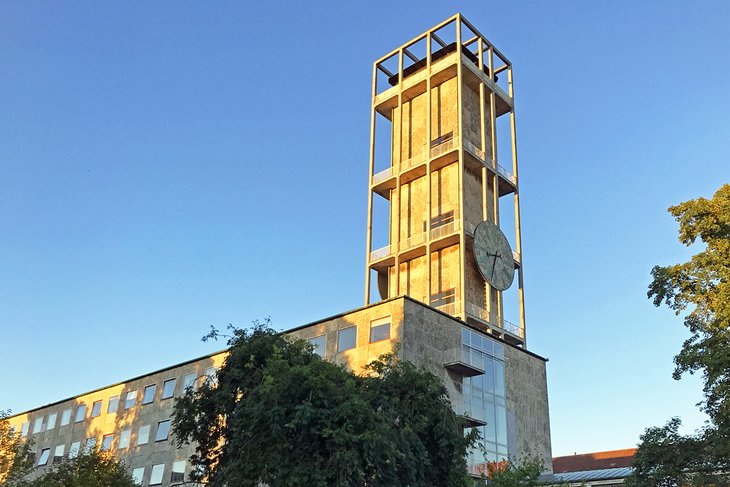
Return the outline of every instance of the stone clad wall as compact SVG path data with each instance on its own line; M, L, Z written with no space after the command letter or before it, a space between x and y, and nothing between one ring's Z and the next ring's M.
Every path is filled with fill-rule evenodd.
M552 459L546 372L546 364L544 360L537 358L512 347L505 347L505 382L508 416L508 422L514 422L515 450L510 449L510 453L519 455L525 452L530 452L544 458L546 467L552 471Z

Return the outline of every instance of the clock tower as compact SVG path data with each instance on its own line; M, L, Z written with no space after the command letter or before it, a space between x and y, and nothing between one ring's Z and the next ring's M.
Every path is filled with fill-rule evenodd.
M513 79L512 66L508 59L459 13L377 60L373 69L367 245L366 304L404 294L519 345L525 346L525 328Z

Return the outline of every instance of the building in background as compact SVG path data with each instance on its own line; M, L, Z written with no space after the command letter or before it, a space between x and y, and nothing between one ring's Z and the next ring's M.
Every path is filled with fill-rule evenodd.
M623 485L626 479L632 472L632 464L636 448L571 455L553 458L553 474L548 474L543 477L543 480L571 486L600 487L614 487Z
M526 349L512 64L459 13L381 58L374 64L367 244L366 306L287 331L311 342L323 357L357 371L381 354L394 351L403 359L423 365L445 381L456 413L465 417L469 428L479 428L485 448L472 451L468 462L470 472L478 476L489 464L529 451L541 456L550 470L551 454L545 359ZM192 447L177 448L171 439L170 420L174 398L205 380L215 380L215 370L225 362L226 352L222 351L12 416L11 424L36 442L36 462L40 469L86 448L97 446L122 458L142 486L173 485L187 477ZM384 244L377 249L372 244L380 238ZM382 301L372 299L377 291Z

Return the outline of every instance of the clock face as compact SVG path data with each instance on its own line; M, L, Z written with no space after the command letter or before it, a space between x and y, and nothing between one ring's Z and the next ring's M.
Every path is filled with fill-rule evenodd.
M514 280L514 260L511 248L505 236L498 226L485 220L477 226L474 232L474 254L479 270L486 281L494 288L500 291L508 289Z

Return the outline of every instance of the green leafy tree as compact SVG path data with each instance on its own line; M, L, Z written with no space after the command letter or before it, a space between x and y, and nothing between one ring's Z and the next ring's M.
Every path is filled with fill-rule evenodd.
M344 368L321 359L307 342L277 333L266 324L256 324L251 330L232 328L229 356L217 375L217 382L206 382L196 390L189 389L174 405L173 428L179 443L196 443L196 452L190 459L196 469L193 480L205 479L211 486L331 486L468 486L471 482L466 473L465 453L475 440L475 435L463 436L461 423L454 415L444 386L434 375L416 366L387 357L373 363L365 375L355 375Z
M666 266L655 266L651 272L653 279L649 287L648 296L656 306L666 305L678 315L685 313L684 323L691 332L675 359L674 379L680 379L684 373L701 373L704 384L704 399L702 406L711 419L706 428L694 435L682 436L677 432L680 422L675 418L663 427L646 429L635 457L633 485L652 486L696 485L701 486L728 485L727 473L730 469L730 185L724 184L710 199L700 198L669 207L669 211L679 223L679 241L689 247L699 241L705 246L687 262Z
M527 455L522 459L518 461L511 459L510 460L490 465L488 469L489 487L533 487L546 484L543 482L539 482L539 478L545 469L543 462L539 457Z
M138 483L134 482L125 465L109 453L94 450L81 452L75 459L66 459L60 463L53 465L39 475L30 475L23 479L10 480L3 485L7 487L139 487Z
M23 478L33 467L33 460L30 454L32 445L21 437L20 433L12 429L7 419L10 413L9 411L0 411L0 485Z

